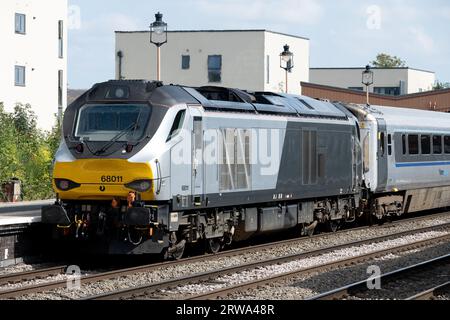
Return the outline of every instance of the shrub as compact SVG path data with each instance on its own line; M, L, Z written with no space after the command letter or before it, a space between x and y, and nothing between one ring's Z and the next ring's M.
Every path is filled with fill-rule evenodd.
M2 104L0 104L0 182L3 183L9 181L13 178L19 179L22 183L22 194L23 200L29 200L46 199L54 197L54 193L51 186L51 174L52 160L59 144L60 132L60 128L59 123L55 125L51 132L46 132L37 128L37 119L30 106L20 104L16 105L12 113L6 112Z

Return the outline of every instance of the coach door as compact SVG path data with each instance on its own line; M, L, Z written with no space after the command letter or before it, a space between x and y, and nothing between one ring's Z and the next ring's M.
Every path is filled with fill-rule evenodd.
M378 125L378 153L377 151L378 159L378 168L377 191L381 191L385 189L387 184L388 169L388 165L387 138L386 124L384 119L377 119Z
M192 185L193 199L194 205L198 206L202 206L203 192L203 178L204 173L203 166L203 132L202 117L194 117L193 123L192 144Z

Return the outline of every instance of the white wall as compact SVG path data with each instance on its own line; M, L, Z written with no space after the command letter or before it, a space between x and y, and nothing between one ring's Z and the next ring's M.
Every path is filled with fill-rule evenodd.
M370 92L374 92L374 87L400 87L400 81L404 81L406 86L406 90L405 94L418 93L420 88L430 88L434 83L435 76L434 73L406 68L384 69L377 69L375 68L371 70L374 72L374 84L370 86ZM362 72L366 69L362 68L332 68L316 69L312 68L310 71L310 82L313 83L343 88L356 87L363 87L365 91L365 85L362 84Z
M436 77L434 73L430 72L424 72L412 69L408 69L408 91L411 93L426 91L428 91L432 90L433 86L435 83Z
M279 65L279 55L286 43L292 43L292 51L301 48L302 52L297 55L298 71L303 70L303 65L309 65L309 45L307 40L256 30L258 31L234 31L180 32L174 31L168 33L168 42L161 47L161 80L165 83L181 84L192 86L198 86L213 85L238 88L247 90L262 91L267 89L266 82L266 58L267 54L271 55L271 73L272 77L270 85L278 90L278 85L281 77L284 84L284 74ZM149 32L116 32L116 53L121 50L124 56L122 62L122 75L127 79L156 79L156 47L149 42L150 37ZM222 55L222 81L218 83L208 83L208 55ZM190 55L190 70L182 70L181 64L181 55ZM290 75L293 83L298 83L301 76L295 73ZM118 78L118 60L116 56L116 78ZM300 92L299 87L292 86L296 93ZM303 81L307 79L309 73L305 71ZM299 58L303 56L305 61Z
M38 126L43 129L50 130L55 121L54 114L58 113L58 70L63 70L63 108L66 108L67 58L67 0L1 0L0 8L0 43L2 43L0 65L0 102L3 102L7 111L12 111L16 103L29 103L38 117ZM15 34L15 13L21 13L26 15L26 35ZM15 86L15 65L26 66L26 87ZM58 57L58 20L64 20L64 51L63 60Z
M284 45L289 45L290 49L289 49L294 55L294 67L291 73L288 73L288 93L301 95L301 82L309 82L310 45L309 40L287 36L269 32L265 32L265 63L267 63L267 54L270 58L270 68L269 83L267 83L267 65L265 68L265 80L264 87L265 91L270 91L274 92L285 91L285 70L280 67L280 54L284 49Z

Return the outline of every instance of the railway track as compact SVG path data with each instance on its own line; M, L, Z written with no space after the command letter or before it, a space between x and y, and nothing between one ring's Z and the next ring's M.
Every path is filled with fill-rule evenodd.
M352 299L393 299L422 300L429 299L438 295L446 290L450 289L450 275L447 270L450 270L450 253L442 256L419 263L387 273L383 274L375 279L380 283L380 288L369 289L367 280L359 281L340 288L329 291L313 297L307 300L339 300L343 299L347 300ZM418 289L417 286L421 287L429 283L442 283L442 281L448 281L443 284L441 284L431 289L419 293L412 296L408 296L408 292L416 290L416 294ZM435 273L437 268L439 272Z
M132 274L150 272L163 269L171 266L186 265L199 262L206 262L211 259L232 257L242 255L251 252L256 252L278 246L296 244L300 244L304 241L311 241L311 238L298 238L267 244L263 244L251 247L246 247L222 252L215 255L207 255L188 258L180 261L172 261L118 270L112 271L86 276L80 279L82 285L90 284L96 282L117 278ZM35 285L0 291L0 299L6 299L15 298L34 293L38 293L60 288L66 287L68 281L57 281ZM410 234L442 229L450 227L450 222L442 225L417 229L376 238L359 241L299 254L297 258L305 257L309 255L319 254L347 246L375 242L390 238L398 237ZM331 234L323 234L312 237L312 239L319 239L331 237L337 233ZM426 217L414 218L400 221L406 222L430 219L430 215ZM351 232L358 229L363 230L368 227L360 227L362 228L351 229L338 232L339 233ZM448 213L441 213L432 217L437 218L441 215L448 216ZM234 270L242 269L242 266L238 267L234 267ZM387 226L378 226L377 228L384 228ZM101 299L100 295L94 299ZM108 299L113 297L104 297ZM278 261L281 262L283 258Z
M57 275L64 274L67 268L67 265L63 265L61 266L57 266L28 271L14 273L0 276L0 286L28 281L38 279L43 279Z
M450 281L447 282L441 285L439 285L425 291L423 291L417 294L406 299L407 300L434 300L436 299L440 296L446 295L448 300L449 298L450 300Z
M412 233L410 232L403 232L398 234L379 237L374 239L351 242L350 243L297 254L250 263L199 274L195 274L175 279L151 284L90 297L87 299L95 300L134 299L142 297L149 297L153 299L170 299L174 296L165 296L162 290L168 290L180 286L204 282L215 284L223 284L216 278L243 271L261 268L261 267L275 265L318 256L341 249L379 242L385 241L397 237L401 237ZM308 273L333 267L345 266L351 264L358 263L393 252L400 252L422 247L450 239L450 233L446 235L431 239L416 242L384 250L375 251L368 254L318 265L313 267L275 275L275 276L225 287L225 288L187 298L197 300L214 299L225 296L233 292L250 288L257 287L268 282L276 281L296 275ZM432 229L426 228L423 232L429 231Z

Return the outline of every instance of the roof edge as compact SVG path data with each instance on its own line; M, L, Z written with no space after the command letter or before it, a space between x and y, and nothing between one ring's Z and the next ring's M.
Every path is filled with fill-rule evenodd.
M425 72L434 74L437 72L427 70L409 67L395 67L391 68L385 67L371 67L371 69L376 70L387 70L391 69L398 70L411 70ZM319 67L315 68L310 68L310 70L363 70L366 68L364 67Z
M171 30L167 32L170 33L198 33L205 32L203 33L212 32L217 32L217 33L221 32L225 33L226 32L267 32L280 35L301 39L310 41L310 39L309 38L296 35L289 34L265 29L241 29L219 30L215 30L213 29L209 30L203 29L205 30ZM125 31L116 30L115 33L148 33L151 31L147 30Z
M370 96L375 97L386 99L395 100L399 101L400 100L408 99L416 97L426 96L433 95L450 93L450 88L448 89L444 89L428 91L415 93L404 95L399 96L381 95L383 94L370 93ZM312 83L306 82L301 82L301 86L302 86L320 89L325 89L345 93L349 93L363 96L367 93L349 89L330 86Z

